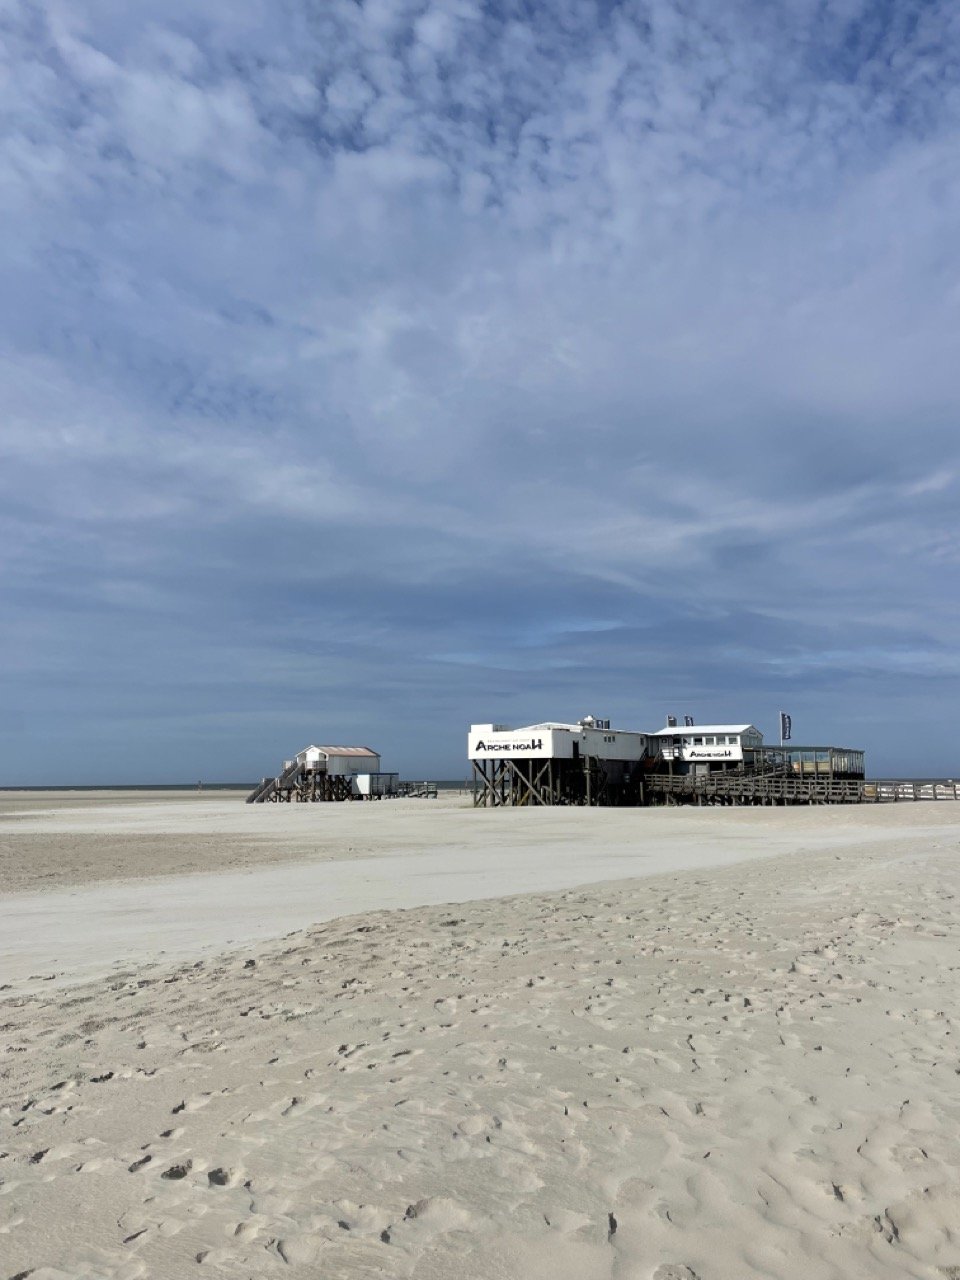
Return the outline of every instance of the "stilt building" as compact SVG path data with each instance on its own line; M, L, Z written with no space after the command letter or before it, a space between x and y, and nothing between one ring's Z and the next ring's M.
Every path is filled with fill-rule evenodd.
M609 721L589 717L574 723L545 722L514 729L493 723L472 725L468 737L468 756L473 767L474 805L488 807L507 805L579 805L832 803L860 801L865 795L864 752L856 748L764 745L762 732L752 724L675 725L651 732L611 730Z
M546 722L515 729L503 725L483 724L471 726L468 739L468 755L473 767L474 805L491 807L505 805L621 805L642 803L641 779L643 763L648 754L648 736L643 733L610 728L610 721L587 717L575 723Z
M332 745L310 745L302 750L292 759L284 761L282 769L275 778L264 777L247 797L247 803L341 801L353 799L377 799L398 794L398 774L381 772L381 755L367 747Z

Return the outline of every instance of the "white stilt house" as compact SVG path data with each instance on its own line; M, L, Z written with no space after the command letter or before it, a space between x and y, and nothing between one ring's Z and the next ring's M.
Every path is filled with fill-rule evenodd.
M473 771L475 806L580 804L603 805L639 803L640 771L647 752L647 734L610 728L610 721L587 717L575 723L545 722L517 728L494 724L474 724L469 731L467 748Z
M323 746L311 745L298 752L295 760L308 769L336 776L353 776L359 773L380 772L380 754L367 747L345 746Z
M398 794L398 774L380 772L380 754L367 747L335 745L311 745L301 750L293 759L285 760L281 772L276 778L264 778L247 798L247 803L303 801L341 801L351 799L377 799Z
M494 724L473 724L468 735L468 755L473 769L474 805L635 805L649 803L782 804L859 802L865 795L863 751L834 747L765 746L760 729L749 723L696 725L688 721L681 728L672 717L666 727L650 733L610 729L610 722L588 717L575 723L543 722L516 728Z

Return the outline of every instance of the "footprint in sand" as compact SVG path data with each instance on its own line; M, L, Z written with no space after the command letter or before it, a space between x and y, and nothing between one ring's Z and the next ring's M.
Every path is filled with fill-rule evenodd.
M195 1112L209 1104L212 1093L204 1093L182 1101L171 1109L171 1114L175 1115L184 1112Z
M294 1113L301 1115L314 1108L325 1103L328 1097L324 1094L312 1094L307 1096L299 1095L293 1096L280 1113L281 1117L286 1117Z
M309 1265L315 1262L325 1242L321 1237L300 1235L287 1237L273 1241L267 1246L270 1252L274 1251L287 1264L293 1266L300 1266Z

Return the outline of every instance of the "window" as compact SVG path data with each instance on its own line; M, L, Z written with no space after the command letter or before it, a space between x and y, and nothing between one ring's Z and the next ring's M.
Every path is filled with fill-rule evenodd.
M703 746L703 737L693 737L693 746Z
M710 746L715 745L716 740L714 736L707 736L705 739L705 744Z

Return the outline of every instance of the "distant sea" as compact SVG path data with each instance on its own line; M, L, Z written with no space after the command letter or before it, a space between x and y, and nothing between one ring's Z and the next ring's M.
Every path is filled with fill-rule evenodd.
M110 791L115 792L151 792L198 791L197 781L171 784L100 784L96 785L68 784L33 786L0 786L0 794L7 792L61 792L65 791L86 792ZM867 778L869 782L918 784L949 783L960 781L960 770L950 777L944 775L916 777L901 775L895 777ZM227 791L250 792L257 782L202 782L202 791ZM440 792L472 791L472 781L468 779L453 780L437 780L435 784ZM420 782L419 778L401 780L405 782Z
M170 784L102 784L92 785L63 783L58 785L28 786L0 786L0 792L57 792L66 791L89 792L108 791L153 792L198 791L198 783L194 781ZM202 782L202 790L217 791L237 791L250 792L260 779L255 782ZM469 789L470 783L465 780L438 780L435 785L441 791L453 791ZM402 780L419 783L420 778Z

